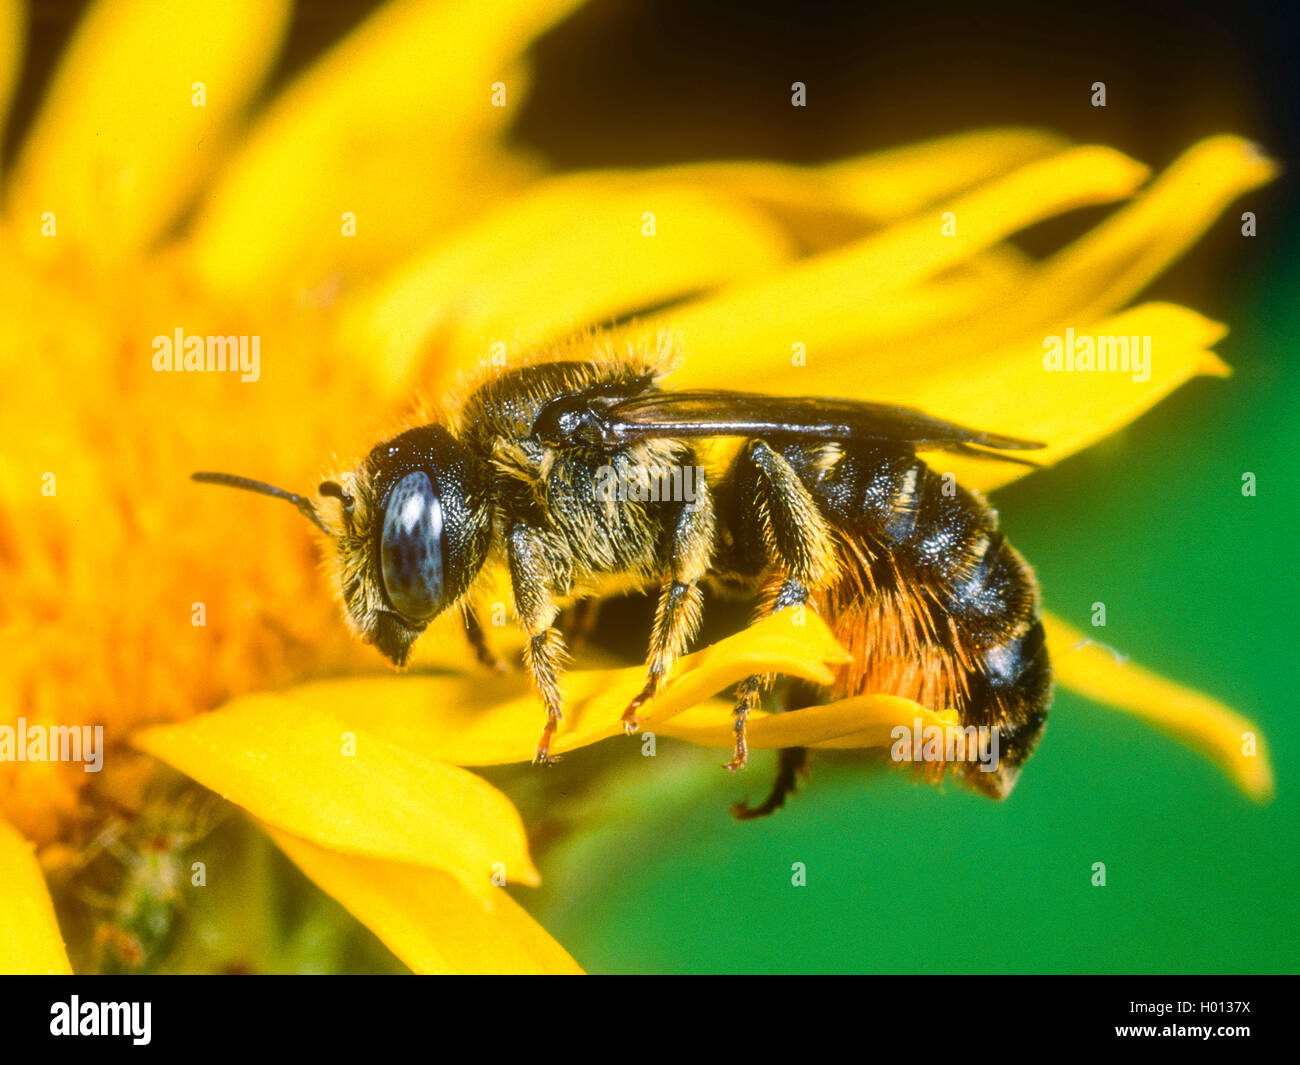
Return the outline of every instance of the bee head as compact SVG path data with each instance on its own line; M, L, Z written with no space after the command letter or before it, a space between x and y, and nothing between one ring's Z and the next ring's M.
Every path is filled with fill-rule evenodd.
M395 664L405 665L411 646L429 623L461 599L485 562L489 544L490 520L484 469L469 450L440 425L414 428L374 448L356 471L341 484L327 480L319 488L321 496L338 500L337 522L325 515L336 544L336 586L353 628Z
M442 426L431 425L409 430L375 448L352 474L319 485L320 502L254 481L226 474L195 473L194 480L224 484L288 500L334 541L333 583L353 629L398 666L405 665L412 645L430 622L462 598L486 560L490 536L487 474L481 462Z

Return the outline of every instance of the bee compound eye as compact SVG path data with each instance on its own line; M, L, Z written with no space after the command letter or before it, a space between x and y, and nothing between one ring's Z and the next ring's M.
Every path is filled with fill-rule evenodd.
M421 470L405 475L392 489L386 507L380 542L381 570L387 596L393 608L406 618L421 621L432 617L441 609L445 579L443 544L443 512L437 493L429 476Z

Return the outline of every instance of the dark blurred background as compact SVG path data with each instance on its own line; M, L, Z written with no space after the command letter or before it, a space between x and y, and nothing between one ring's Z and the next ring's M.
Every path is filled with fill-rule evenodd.
M1270 3L1097 0L1074 5L1052 3L795 0L593 0L539 41L533 52L536 78L515 129L516 140L562 168L666 164L692 159L760 157L815 162L984 126L1027 125L1051 128L1075 140L1105 142L1158 169L1203 135L1229 131L1253 138L1285 166L1284 179L1254 197L1262 245L1278 232L1268 215L1291 196L1300 141L1300 5L1291 0ZM25 64L2 154L10 162L65 42L87 5L86 0L34 0ZM381 5L375 1L309 0L297 5L285 52L265 95L270 95ZM1205 266L1242 247L1233 229L1206 236L1208 255L1183 259L1160 283L1214 315L1214 273ZM1095 219L1086 211L1019 238L1028 251L1048 250ZM807 84L807 107L790 107L790 85L797 80ZM1090 106L1091 84L1106 82L1107 107Z

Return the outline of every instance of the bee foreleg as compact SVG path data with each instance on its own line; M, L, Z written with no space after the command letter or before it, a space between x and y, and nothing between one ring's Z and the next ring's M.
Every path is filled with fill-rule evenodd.
M703 477L698 477L695 486L695 498L684 504L669 533L667 549L668 571L662 584L647 661L647 680L643 689L627 707L622 716L625 731L632 734L640 725L636 711L659 692L666 681L676 659L685 649L698 630L702 613L702 593L698 583L707 573L712 555L716 522L713 502Z
M552 624L559 611L551 590L555 580L554 566L548 561L538 533L522 523L510 531L508 553L511 582L518 618L528 638L522 657L546 709L546 723L534 756L534 764L552 764L559 759L549 753L551 740L563 716L560 677L566 656L564 642L558 630Z
M563 716L559 678L566 655L564 644L558 630L549 627L539 633L530 636L524 648L524 660L546 709L546 723L534 756L534 764L552 764L560 760L549 753L550 742Z
M463 617L465 633L480 664L496 672L505 672L508 666L492 650L487 641L483 627L473 606L467 605L464 610Z
M758 475L756 511L777 579L758 612L759 619L787 608L806 606L813 591L831 581L837 564L832 530L806 485L784 457L764 441L752 441L741 461L750 463ZM760 705L762 691L771 685L771 676L758 674L746 678L737 688L733 716L735 733L733 759L724 766L732 771L742 768L747 762L747 722L750 713Z

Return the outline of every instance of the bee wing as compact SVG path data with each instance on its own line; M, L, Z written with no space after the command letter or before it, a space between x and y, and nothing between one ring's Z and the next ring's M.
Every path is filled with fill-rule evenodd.
M944 449L984 458L1036 465L1026 460L995 453L1010 450L1033 450L1045 447L1043 443L967 428L906 407L832 398L792 397L720 390L689 390L646 393L593 409L603 445L616 446L640 439L738 436L829 441L873 440L906 444L919 450Z

